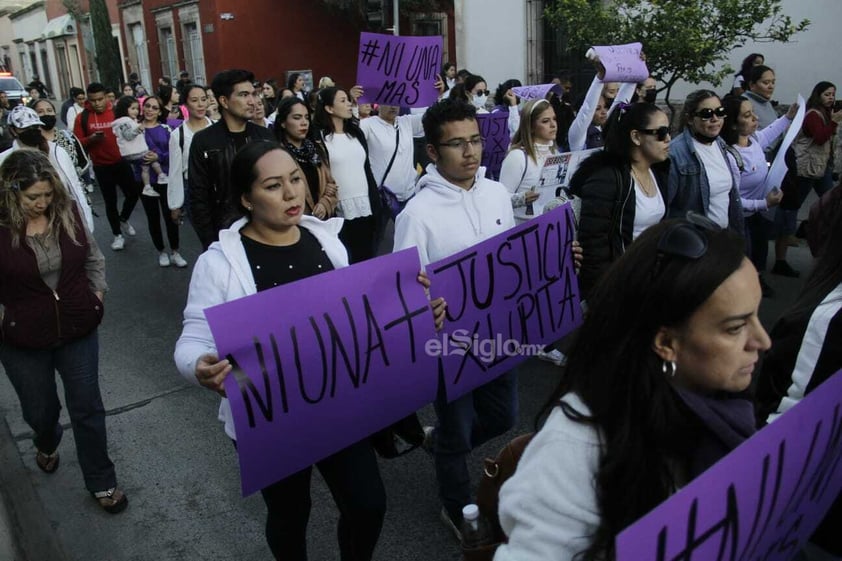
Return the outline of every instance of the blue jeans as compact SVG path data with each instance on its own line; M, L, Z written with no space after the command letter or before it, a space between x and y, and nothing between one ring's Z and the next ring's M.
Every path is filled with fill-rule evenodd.
M513 370L447 404L442 384L434 405L438 419L434 440L434 457L440 497L451 518L460 521L462 507L473 502L471 497L470 476L467 465L468 454L476 447L512 428L516 422L518 406L517 389L517 377Z
M76 443L77 455L87 489L94 493L116 486L116 477L113 464L108 455L104 408L98 383L98 338L96 330L89 335L49 349L23 349L4 344L0 345L0 360L19 398L24 419L35 434L33 441L37 449L46 454L52 454L57 448L62 438L62 428L59 422L61 406L57 394L55 371L61 376L65 391L65 398Z

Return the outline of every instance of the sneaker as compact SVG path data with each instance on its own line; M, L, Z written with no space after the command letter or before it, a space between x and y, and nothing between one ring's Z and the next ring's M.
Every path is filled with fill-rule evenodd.
M567 358L561 351L554 349L549 350L545 349L538 352L536 356L540 359L554 364L557 366L562 366L566 365Z
M167 184L168 182L168 178L167 174L162 172L162 173L158 175L157 182L159 184Z
M166 267L170 266L171 262L169 254L165 252L161 252L159 253L158 262L160 267Z
M173 251L170 257L171 262L178 268L183 268L188 266L188 262L176 251Z
M117 251L123 250L125 245L125 238L121 235L116 235L110 247L112 250Z
M761 287L762 293L762 297L769 298L773 298L775 295L775 290L767 283L762 275L759 275L759 283Z
M151 197L159 197L159 195L152 187L152 186L147 184L143 187L141 195Z
M426 452L431 455L434 453L434 440L435 428L432 426L424 426L423 428L424 438L421 445L422 449Z
M783 260L777 260L771 270L771 273L774 274L792 278L800 278L800 272L791 267L787 261Z
M461 532L459 526L451 517L445 507L442 507L440 513L440 518L444 525L461 544L462 538Z
M126 221L121 221L120 226L121 231L123 235L128 236L136 236L136 231L131 224Z

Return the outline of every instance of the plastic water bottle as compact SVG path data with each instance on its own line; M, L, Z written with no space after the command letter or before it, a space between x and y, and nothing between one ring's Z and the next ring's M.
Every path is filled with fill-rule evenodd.
M488 545L494 543L491 527L486 519L482 517L476 504L468 504L462 508L463 521L461 530L462 540L462 547L465 549L472 549Z

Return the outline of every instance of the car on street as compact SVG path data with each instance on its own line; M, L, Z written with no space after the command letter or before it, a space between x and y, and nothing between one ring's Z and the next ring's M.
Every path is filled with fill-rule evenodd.
M9 102L9 106L12 107L22 103L27 104L31 99L28 92L23 85L15 76L8 72L0 72L0 91L6 92Z

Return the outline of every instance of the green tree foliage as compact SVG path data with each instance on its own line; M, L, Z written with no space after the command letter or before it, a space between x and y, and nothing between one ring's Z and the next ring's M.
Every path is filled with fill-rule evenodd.
M748 41L763 42L786 42L795 34L807 28L810 20L794 21L782 12L781 0L552 0L545 10L545 16L551 24L561 28L572 53L584 53L590 46L620 44L640 41L643 45L650 73L662 84L658 91L664 91L668 101L674 83L682 80L697 83L706 81L718 86L726 76L735 72L727 63L731 51Z
M118 89L122 80L122 72L119 52L115 45L111 30L111 24L105 0L90 0L90 15L95 47L95 58L101 81L104 85Z

